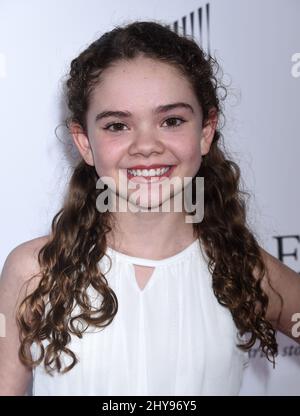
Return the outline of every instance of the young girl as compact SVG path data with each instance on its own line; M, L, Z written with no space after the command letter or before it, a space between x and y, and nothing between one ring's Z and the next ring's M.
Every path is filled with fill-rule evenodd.
M178 35L159 22L134 22L106 33L72 61L66 92L70 114L67 125L81 158L73 173L63 207L54 217L50 234L21 244L10 253L3 268L0 295L0 312L6 316L6 337L0 339L0 394L22 395L27 391L33 373L33 395L238 395L248 352L257 339L267 358L273 362L277 352L276 331L280 330L292 338L293 313L300 311L300 281L297 274L260 248L246 221L246 206L239 188L240 171L238 165L227 158L220 144L221 134L218 124L222 111L214 67L217 63L203 52L193 39ZM187 208L174 209L174 198L187 188L183 178L192 178L194 200L197 181L204 177L204 214L201 221L187 221ZM98 198L110 188L118 203L126 201L128 210L99 210ZM110 178L115 186L98 187L98 178ZM177 178L176 186L164 189L157 187ZM168 202L171 208L168 212L159 209ZM139 185L139 198L133 198Z

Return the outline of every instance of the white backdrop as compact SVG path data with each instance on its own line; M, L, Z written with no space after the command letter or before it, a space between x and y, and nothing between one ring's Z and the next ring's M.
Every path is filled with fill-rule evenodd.
M149 2L113 0L109 2L97 0L0 0L0 106L1 140L0 165L2 203L0 221L1 240L0 261L1 268L9 251L17 245L38 236L48 234L51 220L60 207L62 197L70 172L69 163L64 153L65 148L55 135L54 130L62 121L64 114L61 96L61 85L71 60L92 41L115 25L138 19L148 20L158 19L173 26L175 21L181 32L185 22L187 31L191 33L190 13L194 13L194 33L199 42L219 60L225 74L224 80L231 83L226 108L227 123L224 130L225 142L233 157L240 165L245 186L253 194L249 208L250 222L261 245L296 271L300 271L299 176L299 117L300 69L300 0L212 0L208 2L200 0L153 0ZM279 335L279 353L276 369L253 348L249 366L246 370L241 395L300 395L300 346L287 337ZM202 39L198 17L198 10L202 9ZM56 131L61 140L65 138L64 128Z

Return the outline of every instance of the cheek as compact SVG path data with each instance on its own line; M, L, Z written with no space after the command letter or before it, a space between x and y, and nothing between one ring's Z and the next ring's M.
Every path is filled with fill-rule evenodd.
M189 164L190 168L189 166L190 176L194 177L197 173L201 165L202 158L200 152L196 153L194 153L191 157Z
M95 167L97 172L99 176L111 176L112 172L115 168L117 164L117 155L113 152L111 148L109 149L104 146L99 146L94 152Z
M201 152L200 143L199 143L195 141L197 140L193 141L186 142L186 145L181 147L178 153L176 153L180 155L180 160L190 166L191 169L197 169L197 171L200 166L201 160Z
M114 170L120 165L120 161L123 155L124 155L124 151L118 142L114 142L113 140L107 140L103 138L98 137L94 142L93 151L95 163L98 173L99 169L102 174L109 173Z

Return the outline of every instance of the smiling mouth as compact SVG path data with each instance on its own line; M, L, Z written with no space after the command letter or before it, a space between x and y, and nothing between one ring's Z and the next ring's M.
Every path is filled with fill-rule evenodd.
M156 179L160 180L159 179L170 176L170 175L174 169L175 165L171 165L166 167L155 169L127 169L127 175L128 179L132 179L137 180L142 177L143 181L143 182L148 181L152 181Z

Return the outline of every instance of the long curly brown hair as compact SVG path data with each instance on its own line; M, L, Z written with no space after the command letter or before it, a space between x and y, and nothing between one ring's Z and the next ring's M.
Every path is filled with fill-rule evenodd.
M68 347L72 334L81 338L89 325L104 328L111 323L118 311L118 300L99 267L99 262L106 252L106 235L113 226L109 212L99 212L96 208L96 200L101 190L95 189L98 178L95 168L80 160L71 177L63 206L53 219L49 239L39 252L38 257L40 278L36 289L23 299L17 314L21 342L19 356L24 364L33 367L44 361L45 370L50 374L54 371L67 372L78 362L77 357ZM276 332L266 317L268 297L261 288L261 281L267 271L256 239L247 224L245 196L250 194L240 189L240 167L227 157L224 145L222 151L220 142L223 138L219 125L215 132L210 151L203 157L200 169L195 177L204 177L205 182L204 197L205 203L203 220L199 223L193 223L194 231L201 241L209 260L209 269L212 274L213 291L220 304L229 308L240 335L249 334L249 339L237 345L245 351L250 349L258 339L266 356L274 365L277 352ZM140 54L172 65L180 71L190 83L202 108L204 126L213 108L224 119L222 104L228 92L217 76L220 67L216 59L201 49L193 38L175 33L166 25L157 21L147 22L135 21L107 32L72 60L65 91L70 115L65 121L67 128L71 121L79 124L86 134L87 128L86 115L91 94L103 71L118 60L135 58ZM103 296L99 310L92 307L87 289L91 286ZM40 356L34 361L29 351L33 342L39 346ZM61 353L65 353L72 359L70 365L62 368ZM81 312L72 316L75 305L79 306ZM77 320L84 322L85 328L74 324ZM42 340L48 340L46 348ZM221 98L221 91L225 92Z

